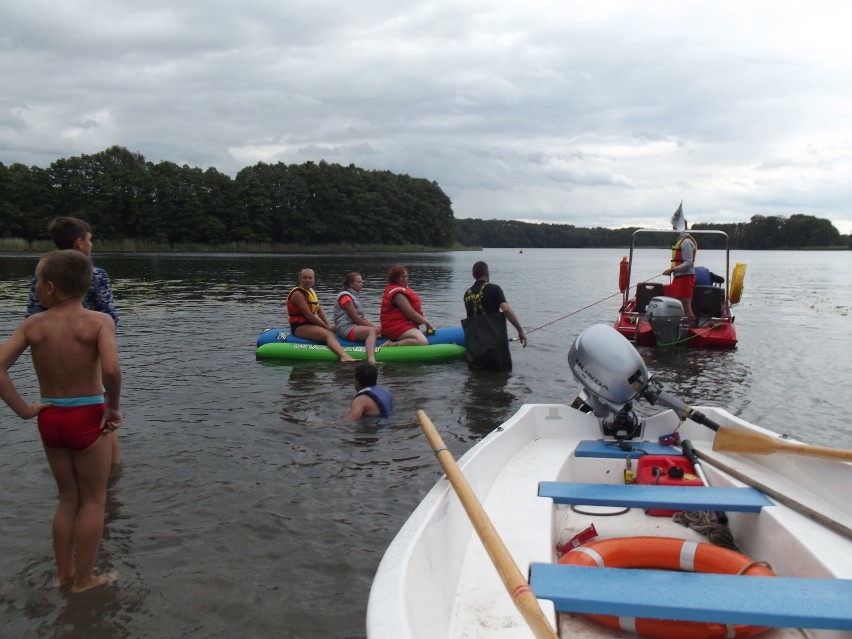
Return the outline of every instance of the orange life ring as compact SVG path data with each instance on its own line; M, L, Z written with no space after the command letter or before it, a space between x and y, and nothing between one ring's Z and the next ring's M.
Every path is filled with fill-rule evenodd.
M707 543L687 541L683 539L656 537L626 537L593 541L573 549L560 558L559 563L595 567L660 569L722 574L740 574L754 576L777 576L767 565L753 562L748 556ZM658 639L719 639L727 637L746 638L767 631L768 627L711 623L623 617L594 614L583 615L616 629Z

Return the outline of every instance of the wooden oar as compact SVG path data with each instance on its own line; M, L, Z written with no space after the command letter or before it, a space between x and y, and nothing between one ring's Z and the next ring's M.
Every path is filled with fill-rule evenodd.
M524 618L537 639L558 639L555 631L541 609L537 600L472 489L430 419L423 410L418 410L417 414L420 425L447 477L454 489L515 605Z
M761 433L736 429L728 427L718 427L712 446L713 450L754 454L767 454L777 452L785 452L794 454L834 459L845 461L852 461L852 450L834 448L794 443L785 441L779 438Z
M785 452L795 454L847 461L852 461L852 450L841 449L788 442L776 437L760 433L721 426L690 406L684 405L679 406L679 410L692 420L708 427L715 431L713 450L717 451L738 452L752 454L766 454L776 452Z
M703 452L699 450L695 450L696 455L702 460L744 483L757 489L776 501L830 529L852 540L852 527L834 519L797 500L782 492L774 489L770 486L761 482L729 465L709 454Z

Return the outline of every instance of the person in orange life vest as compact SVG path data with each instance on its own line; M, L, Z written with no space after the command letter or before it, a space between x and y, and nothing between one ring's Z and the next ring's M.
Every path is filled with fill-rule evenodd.
M684 215L681 203L671 218L672 228L681 233L672 247L672 254L671 267L663 271L662 275L672 275L672 280L669 291L669 295L680 300L683 306L685 315L692 321L695 317L691 305L695 280L695 262L698 248L696 240L687 231L688 225Z
M427 345L428 341L425 335L420 331L419 326L425 324L427 331L435 331L432 325L422 313L422 307L420 297L408 286L409 276L407 269L401 265L395 265L388 271L388 283L385 288L382 298L380 316L381 332L389 340L383 346L406 345Z
M354 383L356 391L356 396L352 403L349 416L351 420L369 416L377 416L386 417L393 413L393 402L389 391L383 387L377 385L378 369L373 364L361 363L355 369L355 376Z
M343 291L338 294L334 309L334 322L338 336L351 341L364 340L365 342L368 364L375 364L375 353L376 341L379 329L365 317L359 295L363 287L363 278L359 272L350 272L346 277L343 284Z
M288 294L286 304L291 331L296 336L317 341L323 342L344 362L357 361L345 352L335 336L334 325L328 322L324 312L319 304L317 296L313 288L315 281L314 271L310 269L303 269L299 275L299 285L293 288Z

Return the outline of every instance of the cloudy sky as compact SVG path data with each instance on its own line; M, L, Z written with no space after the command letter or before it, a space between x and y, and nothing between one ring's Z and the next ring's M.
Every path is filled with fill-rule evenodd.
M746 222L754 215L808 214L830 219L843 234L852 230L852 4L844 1L696 1L452 0L331 2L327 0L125 0L2 0L0 16L0 161L45 167L57 159L123 146L154 162L165 160L234 174L258 161L294 163L318 160L403 173L436 181L452 200L456 218L498 218L612 227L635 225L664 227L681 199L689 222Z

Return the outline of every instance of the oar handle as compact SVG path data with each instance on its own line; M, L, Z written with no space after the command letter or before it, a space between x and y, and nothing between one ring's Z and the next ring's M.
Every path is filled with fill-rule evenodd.
M420 425L475 529L515 605L524 618L537 639L557 639L559 638L541 609L537 600L482 506L434 425L423 410L418 410L417 414Z
M779 452L784 452L808 456L820 457L852 462L852 450L820 446L801 444L796 444L789 442L780 442L777 446Z
M699 462L697 453L690 439L686 439L681 441L681 447L684 454L693 465L695 472L705 487L709 487L710 483L706 476L700 463ZM727 524L728 518L725 512L721 511L715 511L716 518L720 524Z

